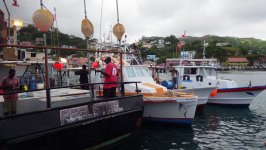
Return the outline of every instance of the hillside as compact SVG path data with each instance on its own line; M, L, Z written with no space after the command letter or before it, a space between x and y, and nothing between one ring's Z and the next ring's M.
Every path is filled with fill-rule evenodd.
M266 54L266 41L261 40L252 38L247 38L227 37L211 36L207 36L199 37L194 37L188 36L184 38L185 44L182 48L182 50L191 51L193 50L196 51L196 58L202 58L203 46L203 42L205 38L207 43L210 45L206 48L206 58L212 58L212 57L216 58L223 63L228 57L247 57L251 63L256 59ZM166 37L160 37L159 39L163 39L165 44L163 48L158 48L158 44L154 44L151 48L144 48L143 45L147 39L145 36L145 40L141 39L139 45L143 53L143 59L147 55L155 54L159 58L158 62L160 63L165 61L166 58L178 57L176 53L176 46L179 40L174 36L173 35ZM153 44L157 42L152 41Z

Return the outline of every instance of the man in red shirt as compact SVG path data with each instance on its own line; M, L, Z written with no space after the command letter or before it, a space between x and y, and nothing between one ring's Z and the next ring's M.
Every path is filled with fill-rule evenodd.
M112 82L116 82L118 81L117 78L119 75L118 69L116 64L115 64L111 62L111 58L109 57L108 56L105 60L106 66L105 71L103 71L97 70L100 72L104 75L104 83ZM104 98L111 98L116 97L116 89L118 86L118 84L116 83L112 84L104 84L103 89Z
M19 85L19 79L16 77L15 76L16 71L14 69L10 69L9 72L9 76L3 79L2 83L3 91L4 93L13 92L17 89L18 89ZM16 114L16 108L17 102L19 98L18 97L18 93L14 93L16 94L10 94L2 96L4 97L4 111L5 115L8 115L12 113L12 114Z

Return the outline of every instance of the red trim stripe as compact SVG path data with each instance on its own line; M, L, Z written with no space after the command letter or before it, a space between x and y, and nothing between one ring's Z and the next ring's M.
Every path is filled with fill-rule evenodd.
M265 90L266 88L266 86L255 86L253 87L247 87L233 88L222 89L218 89L218 93L235 92L245 92L254 91L258 91Z

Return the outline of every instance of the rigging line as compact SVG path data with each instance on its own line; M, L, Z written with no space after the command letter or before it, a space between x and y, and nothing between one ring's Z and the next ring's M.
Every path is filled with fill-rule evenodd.
M54 6L55 17L56 27L56 36L57 46L58 48L60 44L58 43L60 42L59 39L59 33L58 24L57 17L58 19L56 9ZM58 49L58 52L57 52L60 58L60 52Z
M103 0L102 0L101 9L100 22L100 43L102 39L101 40L102 32L102 21L103 7Z
M84 7L85 15L85 19L87 19L87 15L86 6L86 0L84 0Z
M118 4L118 0L116 0L117 13L117 21L119 24L119 11Z

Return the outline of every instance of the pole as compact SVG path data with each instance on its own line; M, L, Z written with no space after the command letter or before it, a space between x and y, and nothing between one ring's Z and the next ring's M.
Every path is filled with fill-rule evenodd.
M121 84L121 97L122 97L126 96L124 94L124 84L122 83L123 81L123 59L122 61L123 54L124 53L120 52L120 78L121 82L120 80Z
M5 1L6 0L3 0L4 4L8 14L8 37L7 41L8 39L8 44L10 44L10 25L11 27L10 22L10 13Z
M47 46L46 39L46 33L43 33L44 43L45 49L44 47L45 59L45 82L46 88L45 86L46 90L47 106L48 109L52 108L51 107L51 99L50 88L49 90L50 86L49 81L48 66L48 54L46 46ZM43 9L43 5L42 0L40 0L41 9Z
M50 86L49 81L48 66L48 55L47 48L44 49L45 57L45 80L46 90L47 104L47 108L51 108L51 99L50 88L49 90ZM46 40L46 33L43 33L44 41L44 46L45 46L47 45Z
M88 61L88 73L89 71L88 76L88 82L90 85L91 81L91 67L90 56L90 52L87 53ZM91 85L89 89L90 91L90 98L94 98L95 93L94 95L94 89L93 91L94 87L92 86ZM89 49L89 38L86 38L87 40L86 39L87 43L87 49Z

